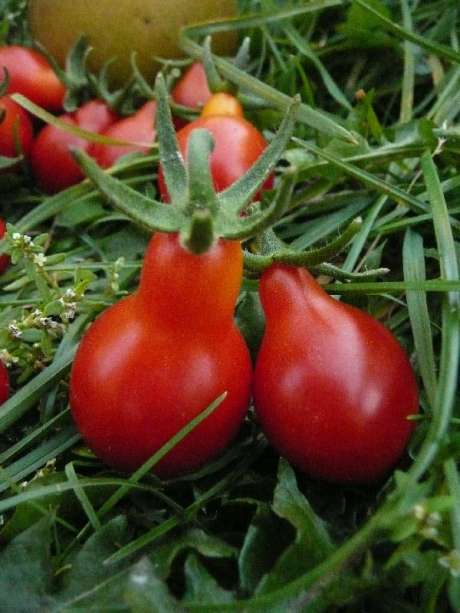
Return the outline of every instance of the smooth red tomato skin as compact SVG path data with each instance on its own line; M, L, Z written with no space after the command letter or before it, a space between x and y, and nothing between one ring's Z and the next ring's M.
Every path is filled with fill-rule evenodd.
M0 98L0 113L4 114L3 118L0 122L0 155L8 157L16 157L18 154L15 135L17 134L17 139L22 151L26 157L29 155L32 145L33 139L33 127L30 117L26 111L24 110L8 96L4 96Z
M246 413L250 395L251 367L248 350L232 319L225 316L241 281L241 248L221 241L204 256L185 255L197 260L197 269L190 268L184 289L195 283L195 295L182 294L178 305L174 297L159 304L152 300L163 292L168 276L170 288L180 286L183 281L183 250L176 237L156 234L150 244L139 291L108 309L92 324L81 343L71 373L70 399L73 416L84 439L97 455L108 464L122 471L134 471L185 425L225 391L229 393L217 410L169 453L154 470L160 476L170 476L194 470L219 453L236 434ZM231 280L224 283L224 289L217 288L218 298L215 307L223 306L224 312L219 317L197 309L209 307L214 288L204 287L207 282L225 268L225 263L233 269L240 269L236 289ZM175 251L179 272L173 267L155 274L151 269L158 254L158 270L167 259L173 260Z
M200 108L208 101L212 94L209 88L203 64L199 62L195 62L187 69L172 90L171 95L174 102L183 106L194 108Z
M75 112L74 117L79 127L88 131L96 133L100 133L104 131L120 119L117 113L111 109L104 101L96 99L88 102L83 105Z
M156 133L154 127L156 111L156 101L149 101L138 111L133 115L118 121L108 128L103 134L112 138L135 143L146 143L145 147L139 144L115 146L100 144L93 144L89 151L92 156L102 168L109 168L115 164L119 158L129 153L140 152L148 153L154 141Z
M2 404L8 399L9 395L9 376L8 371L5 365L0 361L0 404Z
M314 477L337 482L368 483L385 476L401 456L415 425L407 417L418 412L418 392L414 374L408 359L398 342L384 326L365 312L336 301L327 295L306 270L275 264L262 275L260 287L261 300L266 314L266 331L256 363L254 389L256 411L264 431L275 448L297 467Z
M9 266L10 260L9 256L5 255L0 255L0 274L2 274L6 269ZM6 232L6 225L5 221L1 218L0 219L0 240L3 238Z
M86 140L64 131L57 127L47 124L38 134L32 147L31 166L38 183L43 190L49 193L56 193L77 183L83 179L83 174L71 155L71 149L80 149L88 152L92 144ZM85 104L73 114L62 115L60 119L69 124L92 132L99 133L103 131L117 119L117 115L107 107L105 103L99 100L94 100Z
M9 75L9 81L8 94L19 93L25 96L40 106L52 111L59 111L62 107L65 91L65 87L43 55L32 49L15 45L0 47L0 69L6 68Z
M267 143L263 136L251 123L240 117L222 116L216 116L197 119L180 130L177 135L180 150L186 160L187 154L188 140L192 131L199 128L204 128L211 133L215 141L215 146L210 158L211 169L215 187L217 191L223 191L241 177L257 160L266 148ZM161 197L165 201L169 201L169 197L165 183L161 166L158 177ZM261 191L273 188L273 178L271 175L266 181Z

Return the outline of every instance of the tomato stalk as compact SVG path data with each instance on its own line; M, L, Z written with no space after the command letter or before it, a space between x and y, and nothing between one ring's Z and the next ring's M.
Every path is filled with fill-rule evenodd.
M277 237L273 230L269 229L258 237L256 244L259 253L255 253L245 252L245 266L248 271L261 273L275 263L285 264L302 267L308 267L323 264L329 259L338 254L360 230L362 226L362 220L359 216L349 224L338 238L319 248L301 252L295 250L291 248Z

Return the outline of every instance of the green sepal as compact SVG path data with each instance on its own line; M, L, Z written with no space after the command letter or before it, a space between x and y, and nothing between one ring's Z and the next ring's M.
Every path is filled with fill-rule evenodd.
M292 104L277 133L264 153L249 171L232 187L219 194L215 192L209 159L213 146L213 137L205 130L194 131L189 142L188 167L184 165L173 126L164 77L160 74L156 79L157 114L156 122L160 156L166 183L171 201L168 205L146 197L111 176L109 172L104 172L86 153L74 151L73 155L85 174L90 178L115 208L121 211L136 223L149 231L178 232L185 247L195 253L204 253L219 237L236 240L244 240L264 230L280 217L289 205L295 183L295 169L285 171L281 187L268 207L262 208L260 203L253 205L253 211L243 218L240 213L261 187L284 150L293 132L298 101Z
M114 178L102 170L94 160L81 150L74 150L72 153L77 163L86 175L98 188L114 208L121 211L138 224L149 231L177 232L187 223L184 216L175 206L169 206L146 197L129 187L124 183Z
M157 136L160 147L160 160L162 167L165 181L171 201L177 206L181 207L185 207L188 200L187 175L181 153L180 155L177 139L172 120L171 111L168 102L168 94L163 74L160 72L157 76L155 86L155 91L157 102L156 125Z
M219 92L234 93L235 88L226 81L222 79L216 67L211 50L211 36L207 36L204 42L203 51L203 64L209 88L212 93L221 93Z
M204 129L197 129L192 132L188 144L188 162L187 171L189 198L187 209L191 212L204 208L209 209L216 217L219 205L217 196L215 190L209 162L209 157L214 148L214 140L210 132Z
M273 264L278 263L301 267L310 267L320 265L339 253L361 229L362 225L362 219L358 217L351 222L339 237L322 247L303 252L294 250L280 240L274 233L272 229L269 230L257 240L261 247L262 254L245 252L244 257L245 266L249 271L260 273Z

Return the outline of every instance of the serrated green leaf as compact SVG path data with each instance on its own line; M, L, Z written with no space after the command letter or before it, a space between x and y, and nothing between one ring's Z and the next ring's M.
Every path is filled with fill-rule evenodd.
M177 532L152 548L150 555L150 559L153 564L155 572L160 578L165 579L169 577L172 566L177 557L185 551L195 551L208 558L228 558L236 556L237 550L226 542L197 528L192 528L183 533Z

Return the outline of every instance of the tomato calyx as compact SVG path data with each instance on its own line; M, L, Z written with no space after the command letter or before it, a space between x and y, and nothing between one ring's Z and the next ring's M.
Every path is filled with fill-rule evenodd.
M251 168L238 180L220 194L215 191L209 166L209 158L213 145L213 137L205 130L195 130L191 135L189 145L191 153L186 166L180 153L172 119L164 77L160 73L157 78L155 90L158 105L156 119L160 158L166 184L171 201L170 205L145 197L102 171L95 162L82 152L74 152L75 158L88 178L94 183L116 209L120 210L137 223L151 232L157 231L179 233L183 244L190 252L198 254L204 253L220 238L242 240L253 236L266 228L283 213L288 203L285 193L291 193L292 187L286 190L284 181L268 207L263 209L257 204L251 206L251 212L244 218L240 215L260 189L282 154L293 132L298 104L297 100L291 105L276 136ZM293 177L287 182L293 185Z

